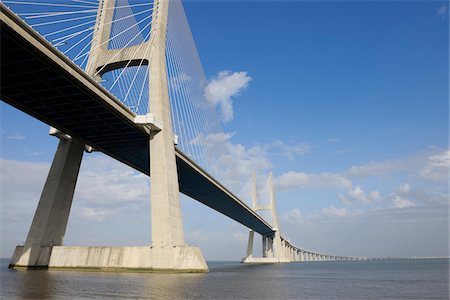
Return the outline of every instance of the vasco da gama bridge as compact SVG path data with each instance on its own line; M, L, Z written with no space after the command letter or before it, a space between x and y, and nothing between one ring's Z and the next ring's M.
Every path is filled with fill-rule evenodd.
M1 4L1 100L51 126L49 132L60 140L25 243L16 247L9 267L123 270L204 272L209 270L199 248L185 244L179 199L180 192L239 222L250 229L247 253L242 262L250 263L331 260L347 260L353 258L328 255L293 246L280 234L275 205L275 194L270 174L270 205L259 205L253 192L253 208L249 207L216 179L220 177L214 165L213 147L208 138L215 131L215 126L208 117L212 108L204 100L205 77L182 5L181 0L80 0L64 1L49 0L45 1L5 1ZM151 245L119 247L97 246L86 247L62 246L81 162L84 152L99 151L151 177ZM253 240L255 232L261 235L263 240L262 257L253 257ZM265 221L256 211L265 209L272 211L272 225Z

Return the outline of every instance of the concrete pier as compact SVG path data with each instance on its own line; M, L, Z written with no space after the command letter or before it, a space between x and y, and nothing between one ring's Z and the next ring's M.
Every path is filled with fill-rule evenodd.
M16 248L10 263L10 267L20 266L25 267L44 267L48 266L53 246L58 246L62 245L66 229L78 174L85 145L74 138L61 138L42 193L24 246L19 246Z
M198 247L186 246L171 247L165 251L166 256L162 257L158 250L149 246L109 247L104 246L78 247L59 246L53 248L52 254L48 267L53 268L76 269L98 270L105 271L124 271L147 272L163 271L186 272L205 272L208 268ZM170 259L170 264L166 261Z

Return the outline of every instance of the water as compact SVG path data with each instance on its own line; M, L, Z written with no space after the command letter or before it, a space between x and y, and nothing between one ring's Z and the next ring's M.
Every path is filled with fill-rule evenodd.
M0 269L1 299L381 299L449 299L449 259L431 260L324 262L313 262L265 265L244 265L234 262L208 262L211 273L201 274L167 274L88 272L34 270L13 270L7 269L8 260L2 259Z

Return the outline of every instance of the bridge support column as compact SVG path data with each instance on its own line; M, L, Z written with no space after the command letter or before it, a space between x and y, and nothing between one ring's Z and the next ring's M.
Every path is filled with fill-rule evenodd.
M269 237L271 238L267 238L267 250L266 257L274 258L272 257L274 257L274 253L273 246L274 248L273 241L273 237Z
M162 121L163 127L161 131L151 130L149 144L150 154L151 204L152 240L153 256L153 269L173 269L177 270L192 269L196 271L207 271L208 267L198 248L185 245L184 235L179 197L179 190L175 151L174 136L172 129L172 124L168 91L167 75L165 54L166 50L166 38L169 4L169 0L157 0L154 5L157 9L157 18L153 20L156 30L152 31L154 42L153 56L150 60L149 67L149 78L150 94L149 112L153 114L156 119ZM182 253L186 257L178 257L177 253ZM185 250L179 252L175 250L180 247Z
M253 251L254 235L254 231L250 229L249 234L247 249L246 257L243 259L245 260L252 257L253 255ZM264 250L263 248L263 252L264 254Z
M17 246L10 262L9 267L48 267L49 262L53 246L58 246L62 245L66 229L75 188L85 145L80 141L74 138L66 137L68 138L61 138L55 155L44 187L24 246Z

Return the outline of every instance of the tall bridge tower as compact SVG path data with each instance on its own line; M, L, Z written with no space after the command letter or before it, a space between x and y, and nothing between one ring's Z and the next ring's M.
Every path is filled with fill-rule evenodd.
M275 191L273 181L273 175L271 171L268 176L269 196L270 203L265 205L258 203L256 180L256 176L252 175L252 209L255 211L270 211L274 233L270 236L262 236L262 257L253 257L254 231L250 230L249 235L246 257L241 261L244 263L259 263L282 262L287 262L291 261L286 255L286 246L280 234L280 228L276 205Z
M133 46L117 49L108 49L108 40L110 39L116 0L100 0L86 72L98 81L102 81L102 75L106 72L130 66L148 65L149 70L148 74L149 90L149 113L138 117L135 122L143 126L148 133L148 147L150 162L151 189L150 193L151 203L152 245L147 247L61 247L64 237L83 152L86 146L82 141L55 130L52 132L61 139L24 246L18 246L11 261L10 267L41 267L67 265L68 259L76 265L134 269L194 271L200 272L209 271L199 247L186 246L184 236L179 196L179 190L175 151L175 136L172 130L171 110L169 101L166 62L166 39L169 5L170 0L155 0L153 5L151 34L149 40ZM117 257L122 257L119 263Z

